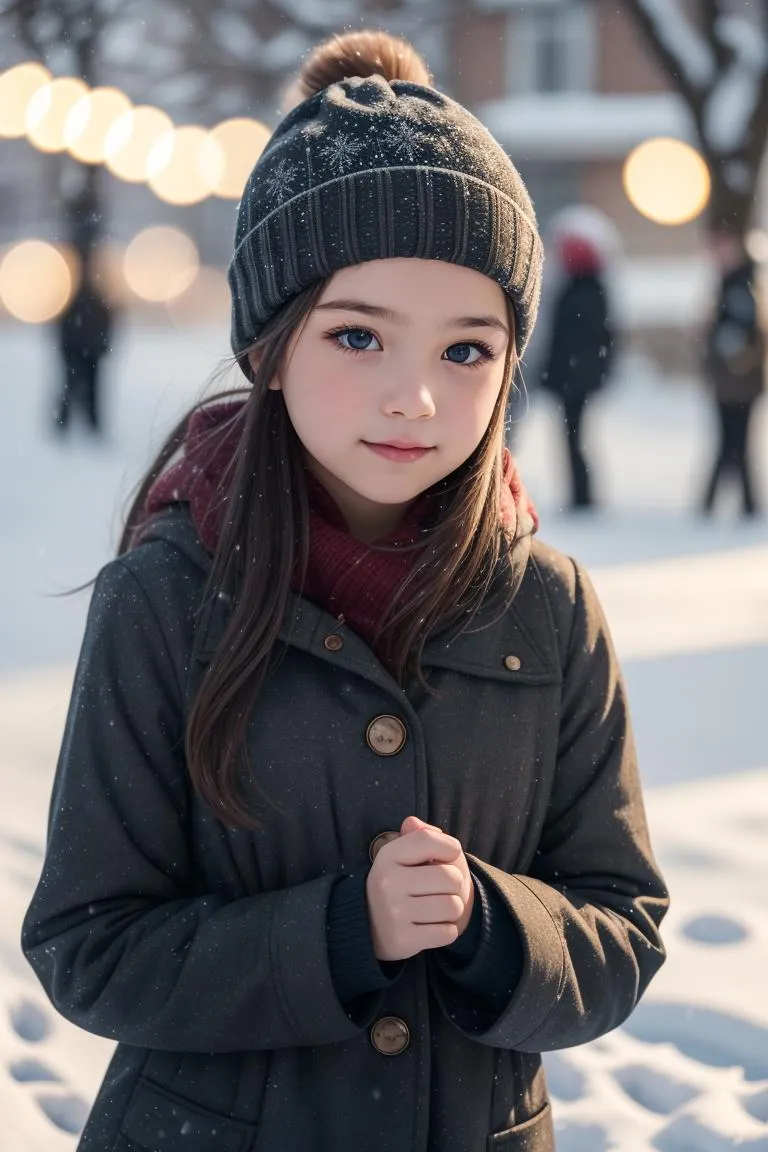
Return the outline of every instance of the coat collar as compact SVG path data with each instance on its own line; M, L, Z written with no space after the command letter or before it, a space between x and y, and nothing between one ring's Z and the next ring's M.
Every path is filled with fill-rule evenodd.
M479 678L514 683L540 684L558 682L561 678L556 631L530 537L524 537L516 544L512 559L512 602L506 610L496 597L491 598L461 632L454 630L432 637L424 647L423 668L443 668ZM281 642L360 675L391 693L403 694L395 680L363 640L356 633L309 600L292 593L279 637ZM223 594L205 605L198 620L193 659L207 665L223 632L230 609L230 598ZM153 535L165 539L206 570L210 563L188 518L177 514L158 518ZM338 636L342 642L329 641L330 636Z
M425 644L423 662L424 669L441 668L484 679L533 684L560 682L561 676L556 635L540 573L531 553L530 538L521 541L513 559L513 600L506 610L500 599L491 598L461 632L455 629L433 637ZM287 644L363 676L391 692L395 681L364 641L346 626L309 601L293 595L279 639Z

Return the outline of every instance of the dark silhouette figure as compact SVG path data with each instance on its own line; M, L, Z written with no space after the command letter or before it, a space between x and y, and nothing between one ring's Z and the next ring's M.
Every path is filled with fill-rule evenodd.
M749 460L749 429L754 406L765 386L765 336L761 327L753 289L755 265L736 238L725 238L714 248L724 266L715 313L707 335L704 363L704 371L714 399L719 429L719 441L703 501L703 511L711 513L722 481L730 474L736 478L741 489L743 515L753 516L758 510ZM729 239L733 246L727 249Z
M606 287L602 277L602 257L594 245L583 237L567 236L560 240L559 253L567 275L554 300L548 350L544 358L540 385L559 399L563 412L571 476L571 508L589 508L594 502L590 474L582 442L582 421L589 398L603 386L611 363L614 337L610 322Z
M112 325L112 313L106 299L86 276L63 313L59 316L57 326L58 342L63 364L61 389L55 425L58 431L64 431L69 425L73 409L79 408L89 427L97 433L102 429L99 388L101 361L109 350Z

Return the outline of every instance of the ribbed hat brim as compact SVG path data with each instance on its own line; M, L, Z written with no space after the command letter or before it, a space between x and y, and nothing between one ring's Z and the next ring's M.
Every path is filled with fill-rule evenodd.
M401 166L359 171L325 182L286 201L245 235L235 251L228 275L232 298L232 349L238 357L251 347L266 322L282 305L308 285L354 263L397 257L442 260L472 268L496 281L516 304L516 349L522 355L537 313L540 290L541 246L536 227L513 200L488 183L451 169L421 166Z

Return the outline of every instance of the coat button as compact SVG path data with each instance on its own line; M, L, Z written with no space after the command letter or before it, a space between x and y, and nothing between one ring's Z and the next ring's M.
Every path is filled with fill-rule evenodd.
M375 837L371 842L369 846L369 857L372 863L378 853L384 845L399 837L399 833L395 831L384 831Z
M521 662L520 658L514 655L509 655L504 658L504 664L508 671L518 671L521 667Z
M410 1042L410 1032L404 1021L397 1017L389 1016L381 1018L372 1025L370 1033L371 1041L375 1049L381 1054L387 1056L398 1055L405 1051Z
M369 724L366 731L366 740L369 746L378 756L390 756L399 752L406 742L407 732L404 724L398 717L391 715L380 715L372 720Z
M324 642L324 646L328 651L335 652L339 651L343 646L343 640L340 635L332 633L325 637Z

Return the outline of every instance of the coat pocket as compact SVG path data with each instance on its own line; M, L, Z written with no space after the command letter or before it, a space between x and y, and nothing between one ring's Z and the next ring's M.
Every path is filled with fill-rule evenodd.
M122 1122L120 1132L132 1145L147 1152L212 1152L245 1152L255 1136L255 1126L234 1120L198 1105L143 1078L138 1083Z
M487 1142L487 1152L498 1150L505 1152L555 1152L554 1134L550 1104L546 1104L536 1115L522 1123L489 1136Z

